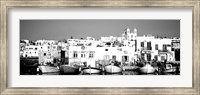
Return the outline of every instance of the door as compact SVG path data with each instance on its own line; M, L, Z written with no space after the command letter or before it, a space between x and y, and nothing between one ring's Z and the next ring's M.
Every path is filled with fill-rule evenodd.
M129 56L122 56L122 63L128 62L129 60Z
M109 58L110 60L109 55L104 55L103 59L105 60L109 60Z
M151 61L151 54L147 54L147 61Z
M180 49L175 49L175 59L176 61L180 61Z
M116 55L113 55L112 58L112 60L116 61Z

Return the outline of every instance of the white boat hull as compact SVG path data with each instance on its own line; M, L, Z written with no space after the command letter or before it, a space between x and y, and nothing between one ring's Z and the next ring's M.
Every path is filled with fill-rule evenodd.
M105 67L105 71L108 73L118 73L122 72L122 68L116 66L110 65L106 66Z
M148 64L144 66L145 67L140 68L140 72L144 74L151 74L155 72L157 70L150 65Z
M84 74L96 74L101 73L101 70L96 68L85 68L82 70Z

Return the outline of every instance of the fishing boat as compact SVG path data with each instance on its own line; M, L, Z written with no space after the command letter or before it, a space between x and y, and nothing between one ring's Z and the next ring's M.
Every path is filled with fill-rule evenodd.
M139 69L138 68L138 66L123 66L123 70L126 71L131 71Z
M84 74L97 74L101 73L102 70L98 68L92 67L85 67L87 68L82 68L83 75Z
M39 65L38 58L39 57L21 57L20 60L20 75L25 75L29 74L27 75L32 74L30 75L34 74L33 75L37 74L37 69Z
M59 74L59 69L57 67L53 66L46 65L42 65L38 67L39 71L39 74L43 74L41 75L48 74L46 75L51 74Z
M121 73L122 72L122 68L117 66L112 65L108 65L106 66L105 67L105 72L108 73Z
M73 67L74 66L65 65L61 65L60 68L60 74L65 75L65 74L68 75L75 74L73 75L78 74L79 74L79 68Z
M168 73L174 73L176 70L177 69L170 64L166 64L166 70L163 72Z
M138 70L141 72L139 73L144 74L152 74L157 70L150 65L151 64L147 64Z

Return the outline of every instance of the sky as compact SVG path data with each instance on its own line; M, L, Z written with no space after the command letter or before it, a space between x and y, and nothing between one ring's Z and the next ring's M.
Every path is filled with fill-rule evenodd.
M20 39L35 40L39 40L43 39L50 40L59 40L68 39L71 37L78 39L82 38L91 37L98 39L103 36L116 36L121 37L122 34L126 28L130 28L132 32L135 27L137 30L137 35L140 36L150 34L154 36L165 37L180 37L180 20L143 20L123 19L86 19L88 20L80 19L69 19L67 20L20 20Z

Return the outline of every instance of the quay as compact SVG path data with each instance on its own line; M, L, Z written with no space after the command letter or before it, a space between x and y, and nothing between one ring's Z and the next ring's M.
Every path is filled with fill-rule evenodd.
M22 74L23 75L30 75L28 74L37 75L149 75L180 75L180 65L177 61L177 63L160 63L162 62L154 63L156 62L150 64L147 62L143 62L145 63L139 63L132 65L124 65L117 66L113 64L108 65L104 66L92 67L88 67L80 66L74 67L66 65L56 65L58 66L50 65L39 65L38 64L37 69L35 65L31 65L27 66L26 64L26 68L29 69L27 72ZM29 64L32 64L29 62L36 62L35 59L29 59L33 61L29 61L28 60ZM26 57L25 61L26 63L28 59Z

